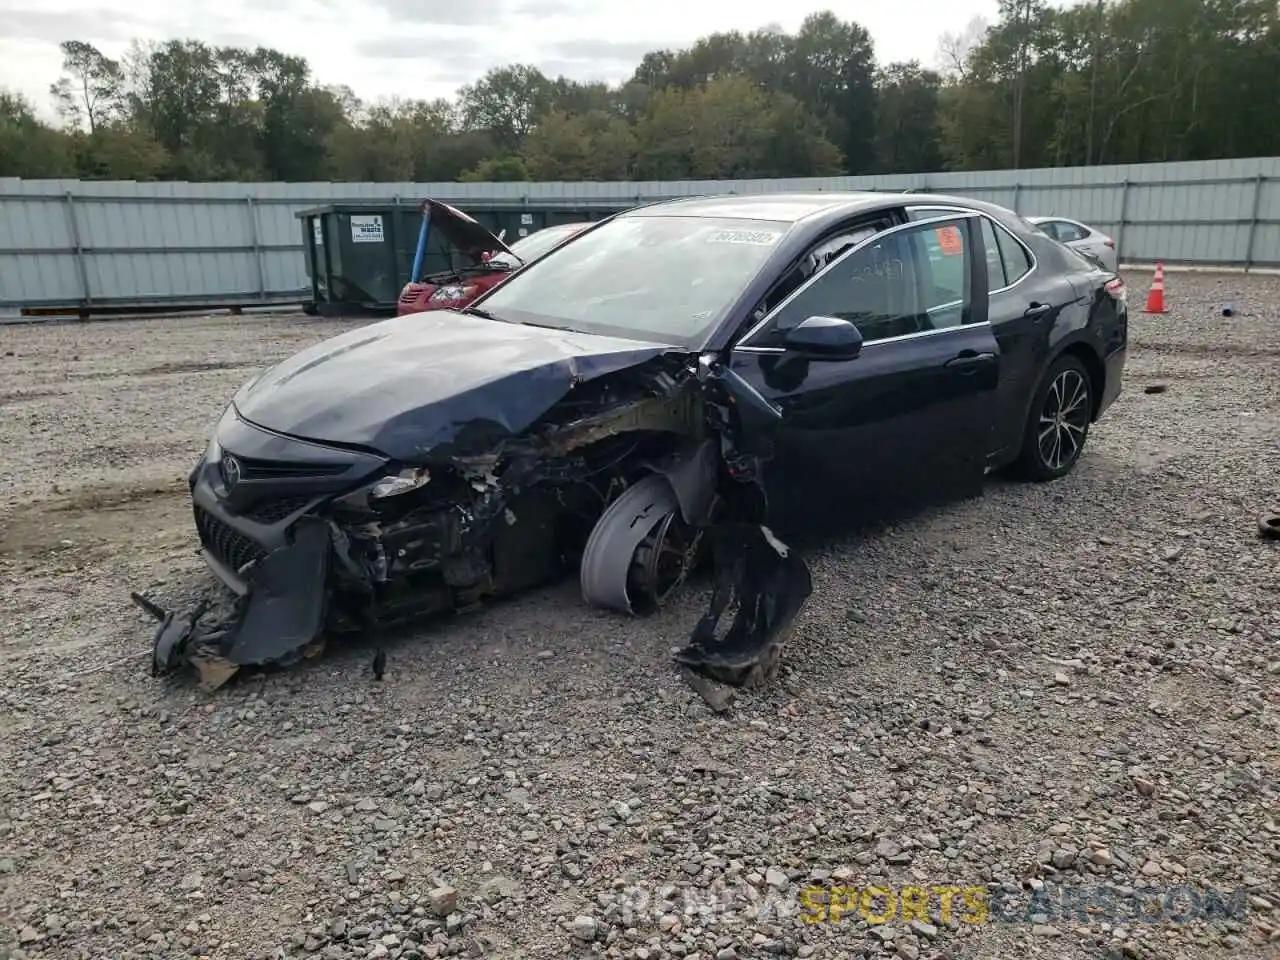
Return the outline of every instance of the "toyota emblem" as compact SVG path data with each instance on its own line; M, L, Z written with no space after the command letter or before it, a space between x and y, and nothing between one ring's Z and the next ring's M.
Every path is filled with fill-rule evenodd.
M241 466L238 460L231 455L227 455L222 458L221 465L223 475L226 486L230 488L236 485L240 479L241 473Z

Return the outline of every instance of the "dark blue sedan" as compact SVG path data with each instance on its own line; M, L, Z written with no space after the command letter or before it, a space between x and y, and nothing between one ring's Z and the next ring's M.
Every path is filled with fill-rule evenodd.
M717 590L684 661L759 674L809 591L807 570L783 540L804 530L833 531L847 519L973 494L991 470L1009 468L1033 482L1060 479L1078 463L1090 429L1120 392L1128 340L1124 281L1002 207L955 197L870 193L822 193L690 198L643 206L594 224L464 308L378 322L309 348L250 381L236 394L190 478L196 527L210 568L240 599L232 625L157 640L158 671L186 658L228 674L241 666L290 662L335 634L458 609L577 570L587 603L630 613L652 611L683 583L709 531L719 531ZM712 633L734 593L741 612L727 640Z

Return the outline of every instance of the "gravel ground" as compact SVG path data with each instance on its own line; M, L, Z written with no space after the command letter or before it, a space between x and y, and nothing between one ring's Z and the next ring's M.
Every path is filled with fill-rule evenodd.
M1280 497L1280 278L1168 274L1169 316L1135 316L1128 382L1072 477L1044 487L995 482L984 497L825 548L811 557L817 586L778 683L717 715L681 681L668 660L704 600L701 591L651 621L627 621L582 609L572 582L389 643L386 680L371 682L368 649L334 650L300 668L202 694L186 679L164 682L147 676L151 625L128 601L128 590L155 586L172 597L203 578L181 483L230 393L257 368L343 328L334 321L213 317L0 328L0 884L0 956L37 958L587 956L698 960L781 956L1274 958L1280 948L1280 546L1255 536L1255 518ZM807 923L799 892L811 883L853 887L951 886L1007 892L1009 919L975 924L972 904L929 890L926 920L900 912L877 925L850 904L840 922ZM1130 918L1128 890L1171 890L1175 915L1216 889L1234 914L1211 922ZM1114 892L1120 913L1028 905L1038 894ZM1140 310L1150 275L1133 275L1130 294Z

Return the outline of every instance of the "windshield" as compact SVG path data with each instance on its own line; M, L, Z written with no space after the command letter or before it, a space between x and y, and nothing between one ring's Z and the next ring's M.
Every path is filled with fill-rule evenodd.
M525 268L494 289L480 304L483 310L504 320L569 330L660 342L695 348L701 345L775 248L790 225L776 221L644 215L618 217L559 248L538 263Z
M502 264L513 269L521 265L521 261L526 263L538 258L558 244L567 239L586 225L573 224L544 228L509 245L511 250L516 256L503 252L494 255L488 262Z

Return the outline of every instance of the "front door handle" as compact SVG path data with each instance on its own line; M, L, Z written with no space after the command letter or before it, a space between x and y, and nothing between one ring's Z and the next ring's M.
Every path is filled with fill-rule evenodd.
M979 353L969 349L962 351L944 365L948 368L966 374L972 374L981 366L986 364L995 359L995 355L991 353Z

